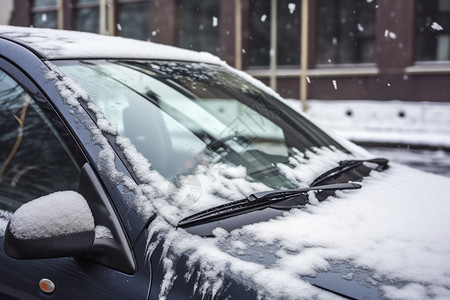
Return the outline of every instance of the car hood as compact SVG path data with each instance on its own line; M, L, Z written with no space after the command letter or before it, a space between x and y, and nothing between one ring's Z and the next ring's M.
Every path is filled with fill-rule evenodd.
M266 298L302 298L327 297L333 294L359 299L363 298L428 299L450 297L450 242L448 230L450 226L450 206L448 202L450 193L450 179L394 164L385 173L374 172L362 181L363 189L355 191L342 191L321 203L313 203L301 209L294 209L275 219L245 226L230 233L219 227L213 231L215 238L203 238L189 234L181 229L168 231L157 221L151 225L149 255L159 246L163 247L164 259L159 260L167 274L175 274L181 263L186 271L186 276L166 276L165 280L172 283L161 285L161 294L170 295L171 288L178 281L191 280L195 278L197 290L223 296L227 296L229 281L237 281L255 291L258 296ZM189 255L187 260L179 260L183 255Z

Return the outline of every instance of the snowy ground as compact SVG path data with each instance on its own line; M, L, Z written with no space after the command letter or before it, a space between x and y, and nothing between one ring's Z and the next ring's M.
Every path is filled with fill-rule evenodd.
M333 101L312 100L308 102L308 115L315 121L327 129L335 132L357 143L371 143L383 145L379 147L365 147L376 156L382 156L394 161L429 172L450 177L450 103L409 102L395 101ZM289 104L296 109L300 109L300 102L296 100L289 100Z
M406 147L402 147L366 147L367 150L378 157L385 157L392 161L407 165L424 171L445 176L450 177L450 152L442 150L431 150L413 149Z

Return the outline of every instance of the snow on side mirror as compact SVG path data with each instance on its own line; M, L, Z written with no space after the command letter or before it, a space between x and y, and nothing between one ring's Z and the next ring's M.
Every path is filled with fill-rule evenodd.
M95 237L95 227L93 215L86 201L82 195L73 191L64 191L50 194L36 199L24 204L14 213L7 226L4 239L4 247L5 251L10 257L22 259L53 258L57 257L78 256L83 256L88 254L92 247Z

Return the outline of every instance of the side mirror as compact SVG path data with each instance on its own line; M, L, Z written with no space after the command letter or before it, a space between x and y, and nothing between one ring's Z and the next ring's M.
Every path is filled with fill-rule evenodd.
M11 257L21 259L30 259L88 255L94 243L95 237L95 227L93 215L84 197L78 193L73 191L64 191L50 194L31 201L23 205L14 213L7 226L4 238L4 248L6 253Z
M82 168L78 192L70 191L58 192L41 197L24 204L14 213L7 226L4 238L4 250L8 256L19 259L34 259L78 256L128 274L133 274L137 269L133 251L114 208L94 171L87 162Z

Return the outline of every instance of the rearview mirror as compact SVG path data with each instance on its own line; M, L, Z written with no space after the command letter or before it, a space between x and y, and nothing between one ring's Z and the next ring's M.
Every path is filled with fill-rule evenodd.
M50 258L72 256L83 256L88 254L93 245L95 237L95 228L94 219L90 209L86 201L82 195L73 191L64 191L50 194L36 199L22 205L13 215L9 222L5 233L4 242L4 247L5 251L10 257L22 259Z

